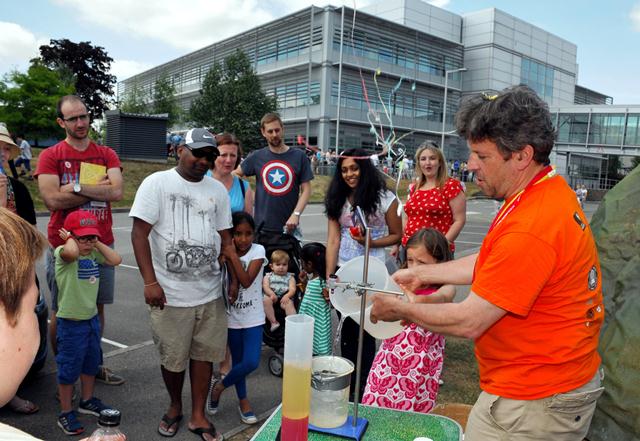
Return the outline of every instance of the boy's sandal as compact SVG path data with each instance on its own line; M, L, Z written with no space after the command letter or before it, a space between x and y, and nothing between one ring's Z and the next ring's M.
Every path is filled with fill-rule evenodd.
M207 434L213 437L214 441L223 441L224 439L223 435L217 432L213 424L211 424L206 428L189 428L189 431L199 436L203 440L207 441L208 439L203 435Z
M179 424L183 418L183 415L178 415L172 418L171 418L166 414L164 414L161 419L161 423L159 424L158 429L159 434L165 437L172 437L176 435L179 428ZM166 424L166 429L162 428L162 423ZM171 427L176 427L172 432Z

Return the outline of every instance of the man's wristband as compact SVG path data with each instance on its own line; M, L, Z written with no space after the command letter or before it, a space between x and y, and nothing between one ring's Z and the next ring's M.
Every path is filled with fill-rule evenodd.
M154 281L154 282L148 284L144 284L144 287L147 287L152 286L160 283L158 281Z

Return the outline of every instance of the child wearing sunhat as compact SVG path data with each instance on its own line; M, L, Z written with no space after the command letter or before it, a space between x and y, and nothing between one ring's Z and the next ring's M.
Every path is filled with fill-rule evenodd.
M57 423L66 435L76 435L84 432L84 428L77 418L72 406L73 385L80 377L82 394L78 409L79 413L99 416L101 410L111 408L93 396L95 377L102 362L102 353L100 345L100 325L96 303L99 283L99 264L116 266L120 264L122 259L117 252L100 241L97 218L89 211L77 210L67 216L58 234L65 243L55 249L55 276L58 287L57 335L58 352L56 356L58 386L61 408Z

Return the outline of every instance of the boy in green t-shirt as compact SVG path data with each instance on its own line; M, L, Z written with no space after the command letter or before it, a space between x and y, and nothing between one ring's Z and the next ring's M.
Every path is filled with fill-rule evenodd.
M122 260L118 253L100 241L97 218L90 211L78 210L68 215L59 233L65 244L55 249L55 276L58 287L57 340L58 352L56 356L58 385L61 407L57 425L68 435L76 435L85 431L78 420L72 406L73 385L80 376L82 393L78 409L80 413L99 416L101 410L110 408L93 396L95 377L102 362L102 353L100 345L100 324L98 319L96 302L99 284L99 264L117 266Z

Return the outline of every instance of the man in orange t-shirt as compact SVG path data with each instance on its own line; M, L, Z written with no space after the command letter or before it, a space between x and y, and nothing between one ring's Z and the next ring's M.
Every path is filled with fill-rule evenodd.
M471 292L463 302L454 304L410 304L385 295L374 298L372 318L390 321L405 319L435 332L474 339L482 392L469 417L464 440L582 440L588 430L598 397L602 394L599 356L597 352L599 332L604 316L599 261L591 230L571 188L548 164L554 141L554 131L547 105L529 87L516 85L495 96L480 95L465 100L456 117L458 133L467 139L471 151L468 168L485 194L504 201L478 253L450 262L397 271L392 277L409 292L428 284L471 284Z

